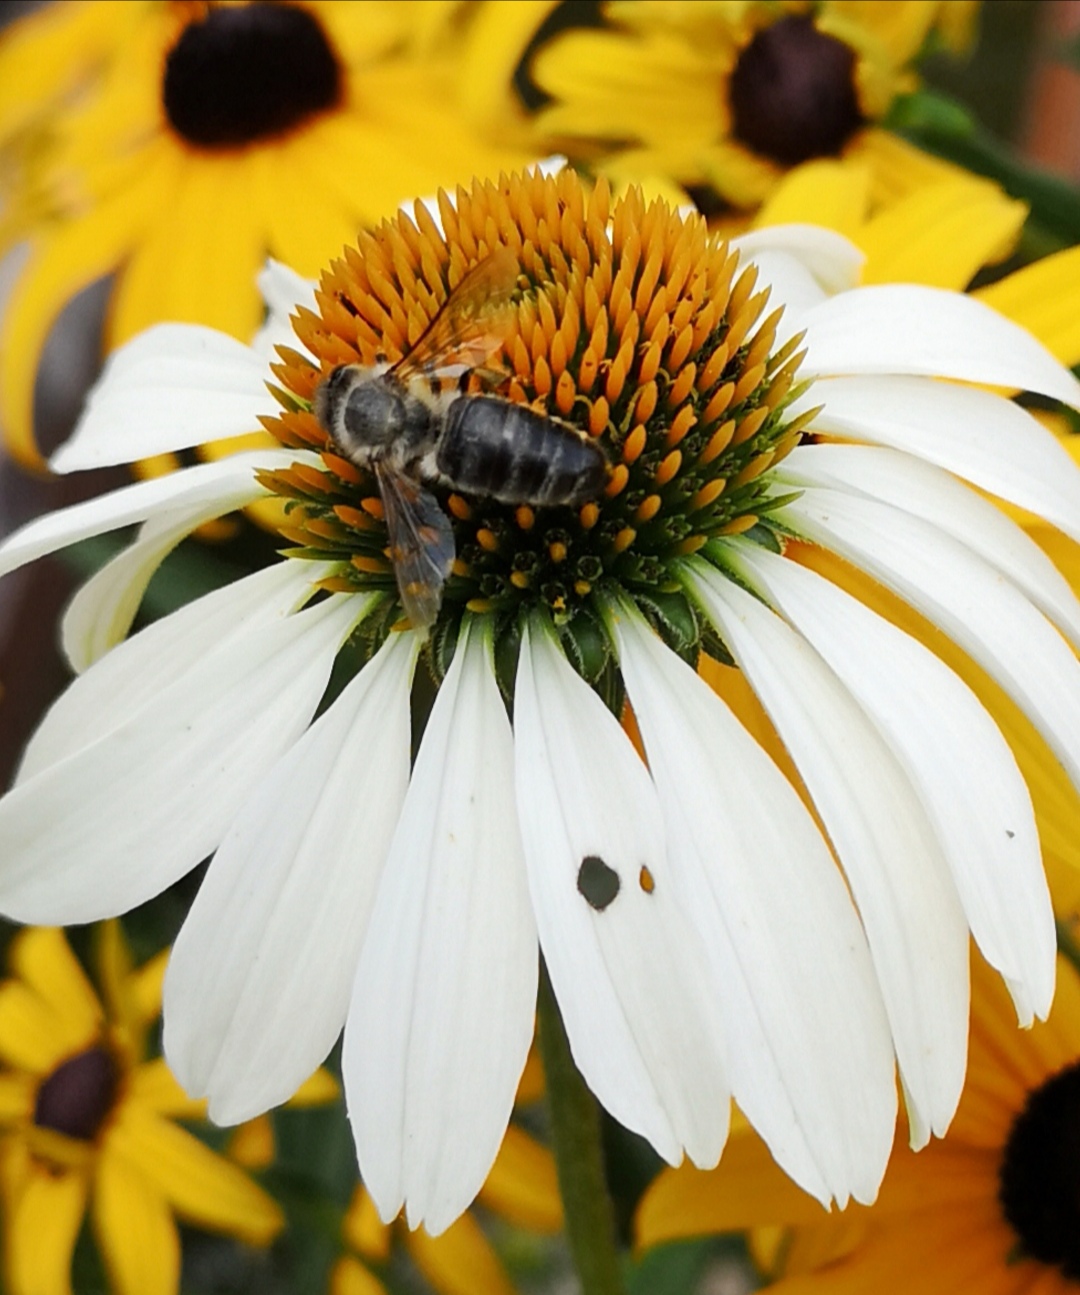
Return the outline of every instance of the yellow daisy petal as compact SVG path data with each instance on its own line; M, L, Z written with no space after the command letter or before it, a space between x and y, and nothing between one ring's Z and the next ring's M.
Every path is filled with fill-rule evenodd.
M34 380L44 341L66 301L115 266L153 210L155 195L152 177L148 176L143 184L93 210L84 218L54 226L32 246L30 257L13 287L0 323L0 424L3 428L8 450L24 465L38 468L42 462L34 440L32 409Z
M373 1201L366 1189L361 1184L355 1190L342 1222L342 1234L347 1244L367 1259L375 1261L385 1260L390 1254L390 1229L379 1217Z
M845 148L843 156L846 163L855 161L869 165L872 174L871 201L874 206L882 206L901 199L918 188L955 178L970 178L970 173L951 163L935 157L887 131L871 127L856 134Z
M329 1295L386 1295L386 1288L375 1276L356 1259L351 1256L343 1256L336 1263L331 1273L329 1288Z
M144 1024L153 1021L161 1012L163 982L170 951L166 948L132 972L132 985L138 1012Z
M130 1075L128 1091L131 1099L144 1105L158 1114L178 1118L206 1118L206 1100L191 1098L182 1089L163 1058L155 1058L134 1068Z
M230 1159L249 1170L261 1170L272 1164L276 1153L276 1145L272 1120L265 1114L247 1121L235 1128L228 1140L225 1150Z
M111 49L115 41L117 25L137 20L139 7L126 0L86 0L82 3L47 6L15 22L5 31L0 49L0 139L26 126L33 117L71 88ZM63 69L63 82L57 82L57 69Z
M37 1085L31 1074L3 1073L0 1077L0 1123L6 1123L28 1119L32 1113L36 1096Z
M135 249L113 292L107 324L107 345L115 347L160 319L197 322L221 329L247 342L261 323L262 309L251 288L267 252L261 211L248 200L263 159L258 154L205 159L203 165L176 172L160 190L157 199L161 209L153 228Z
M245 1174L184 1130L164 1120L145 1108L129 1102L121 1111L107 1138L107 1147L139 1170L162 1194L183 1218L207 1228L226 1231L255 1244L267 1244L284 1224L280 1207Z
M834 160L819 159L795 167L783 178L763 204L752 223L754 227L793 223L810 223L833 229L852 239L856 239L863 226L868 206L871 176L868 166L845 164Z
M0 1060L10 1066L40 1075L47 1072L66 1056L89 1043L94 1031L77 1036L65 1028L65 1024L38 995L20 981L11 980L0 984Z
M412 1259L438 1295L474 1295L481 1290L487 1295L514 1295L514 1287L486 1236L473 1217L466 1213L437 1237L431 1237L422 1228L406 1233L405 1243Z
M506 1131L502 1145L480 1194L480 1200L497 1214L526 1229L541 1233L555 1233L563 1226L563 1214L554 1159L550 1151L516 1125L511 1124Z
M332 1074L322 1066L300 1085L287 1104L291 1107L304 1107L322 1105L335 1101L340 1095L340 1086Z
M4 1260L5 1289L11 1295L71 1295L70 1268L72 1254L86 1205L87 1179L80 1173L54 1173L41 1166L33 1166L5 1225L6 1242Z
M518 1084L515 1100L516 1104L528 1104L540 1100L545 1094L545 1078L538 1050L534 1043L527 1056L525 1066Z
M518 0L512 4L490 4L471 7L471 22L466 44L461 57L457 82L461 105L468 119L486 134L499 138L527 130L527 121L511 91L513 76L529 41L545 19L556 7L557 0Z
M1026 205L1006 196L996 185L968 178L952 180L921 188L869 220L855 239L867 256L863 279L867 283L911 282L962 291L982 266L1002 259L1011 250L1026 217Z
M1071 366L1080 362L1080 312L1075 308L1080 292L1080 247L1074 247L1041 259L1011 274L999 282L977 290L975 296L1032 332L1065 364Z
M63 931L57 928L29 928L19 933L13 941L9 956L12 972L41 997L64 1023L65 1029L74 1038L81 1041L97 1029L102 1021L102 1007L90 982L67 942Z
M642 1249L666 1241L718 1232L736 1231L764 1222L791 1225L820 1222L825 1215L821 1204L798 1188L778 1166L761 1138L749 1131L741 1137L731 1137L718 1169L702 1173L688 1164L662 1170L644 1196L635 1220L635 1244Z
M96 1239L117 1295L175 1295L179 1284L180 1268L180 1241L176 1226L165 1199L131 1163L109 1150L98 1161L91 1212Z

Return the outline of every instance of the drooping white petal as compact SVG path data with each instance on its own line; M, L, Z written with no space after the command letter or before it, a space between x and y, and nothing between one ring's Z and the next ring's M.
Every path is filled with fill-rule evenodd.
M259 625L208 651L177 678L162 682L157 696L129 720L81 750L20 783L0 800L0 912L22 922L56 924L91 921L124 912L160 892L214 850L248 791L307 726L323 692L336 653L365 604L352 596L337 596L269 626Z
M210 651L225 644L238 633L252 632L278 621L300 607L311 595L314 585L328 570L327 564L283 561L215 590L156 621L116 647L71 684L52 705L27 745L16 779L20 783L91 744L129 721Z
M267 318L252 342L252 350L269 360L276 358L275 345L287 345L301 354L306 354L306 349L293 328L290 317L301 304L314 311L316 307L315 291L316 283L299 274L283 263L270 257L258 276L258 287L267 308Z
M756 229L730 240L732 248L739 251L741 259L757 261L765 255L779 253L798 261L819 285L821 295L842 293L855 287L859 281L865 256L854 244L837 232L823 227L803 224L786 224ZM787 299L780 292L773 305L786 304Z
M210 1117L223 1124L237 1123L286 1100L326 1057L341 1029L376 888L409 780L410 748L409 693L418 642L413 635L394 635L337 699L264 776L241 807L219 847L172 951L164 989L164 1049L170 1066L190 1094L210 1097Z
M702 562L688 579L691 589L753 687L793 759L842 863L865 926L906 1089L923 1125L943 1135L955 1111L966 1071L968 1011L968 928L947 863L914 788L874 726L820 656L779 617L743 589Z
M1080 470L1057 440L1026 409L987 391L914 377L872 376L821 378L791 406L793 414L824 404L813 425L815 431L901 449L937 465L994 495L1039 515L1075 539L1080 539Z
M892 1043L863 930L839 872L818 829L786 779L706 683L672 653L627 607L612 618L623 674L661 798L673 883L704 938L713 982L720 987L735 1098L786 1171L821 1200L873 1199L883 1174L894 1131L896 1100Z
M592 689L578 676L543 629L524 634L515 690L514 720L518 806L541 945L577 1065L595 1095L620 1122L648 1139L665 1159L676 1164L684 1149L695 1163L708 1167L717 1161L727 1136L729 1095L716 989L710 983L702 943L678 898L667 855L661 811L650 776L623 730Z
M508 718L494 678L488 641L475 628L466 631L433 705L380 883L360 959L346 1025L343 1064L347 1102L363 1178L384 1220L394 1217L404 1201L410 1224L438 1234L466 1209L484 1181L501 1143L533 1033L538 957L513 794L513 743Z
M869 374L919 374L1032 391L1080 408L1080 384L1029 332L971 296L920 285L873 285L842 293L810 309L805 316L807 355L799 371L803 377Z
M136 540L104 565L82 584L66 608L61 625L62 645L71 668L80 674L123 639L129 631L149 582L166 556L199 525L218 516L220 506L215 502L155 514L144 523Z
M989 673L1025 712L1059 759L1074 783L1080 788L1080 664L1060 634L1014 585L953 539L920 519L871 499L829 490L811 489L776 513L797 532L847 558L903 598L939 627Z
M52 455L49 466L59 473L123 463L259 430L258 415L273 413L276 405L265 387L270 375L264 356L226 334L199 324L159 324L139 334L111 356L93 389L71 438Z
M1080 646L1080 603L1066 580L1044 551L1000 510L943 471L906 454L885 448L823 443L798 447L781 465L776 475L779 482L797 487L816 486L862 493L919 517L958 540L1005 575L1069 637L1075 646Z
M738 574L759 591L811 642L872 718L918 792L948 860L970 927L987 960L1007 978L1022 1023L1047 1013L1053 991L1055 947L1054 927L1030 799L1011 751L995 724L966 684L926 648L817 574L748 543L730 544Z
M7 537L0 546L0 576L38 558L92 536L140 523L161 510L217 504L216 516L243 507L268 493L255 479L255 471L282 469L295 462L318 466L319 457L307 452L271 449L244 452L132 484L75 505L38 517Z

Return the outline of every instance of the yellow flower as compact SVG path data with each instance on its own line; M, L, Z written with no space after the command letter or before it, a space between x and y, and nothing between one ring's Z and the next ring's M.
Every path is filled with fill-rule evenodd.
M71 1256L84 1214L88 1213L116 1295L171 1295L179 1286L180 1242L174 1214L187 1223L228 1233L250 1244L267 1245L284 1222L278 1205L237 1168L172 1121L201 1115L205 1105L186 1098L161 1059L143 1060L146 1029L159 1013L165 954L134 970L118 924L101 927L101 978L104 1002L100 1000L58 928L32 928L16 936L11 949L12 977L0 983L0 1188L4 1221L4 1282L9 1295L67 1295Z
M1028 1032L1017 1032L1006 992L981 962L973 969L974 995L968 1082L950 1132L944 1140L915 1155L900 1135L876 1204L827 1215L782 1174L757 1136L745 1130L733 1140L719 1169L705 1174L686 1168L664 1171L645 1195L638 1217L638 1243L647 1247L679 1236L751 1228L754 1253L777 1280L769 1289L777 1295L861 1295L868 1291L946 1295L1013 1295L1018 1291L1052 1295L1075 1290L1080 1276L1080 1221L1077 1144L1080 1106L1080 978L1071 964L1059 957L1057 997L1049 1019Z
M551 102L539 112L536 124L539 147L561 147L575 159L592 160L614 180L664 175L689 186L708 186L729 206L748 211L765 199L788 168L821 156L835 156L870 167L877 199L953 170L876 127L896 97L916 85L911 64L930 35L961 41L975 8L970 4L786 0L782 4L740 0L676 3L611 1L604 6L605 26L565 30L532 56L527 69Z
M51 6L13 25L0 44L0 163L8 159L7 225L0 224L0 252L19 236L31 238L30 257L14 288L0 332L0 415L9 447L24 463L39 463L31 426L33 379L45 337L63 305L102 274L117 273L105 331L110 348L159 319L202 321L249 341L262 316L254 277L268 253L309 275L356 235L357 227L392 212L401 200L481 170L496 170L528 159L520 150L484 145L468 132L453 106L455 66L451 50L438 40L453 9L377 3L357 5L320 2L223 4L105 1Z

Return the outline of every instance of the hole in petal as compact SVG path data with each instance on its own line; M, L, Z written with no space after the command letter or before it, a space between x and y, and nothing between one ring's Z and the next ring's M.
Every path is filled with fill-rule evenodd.
M621 884L618 874L598 856L590 855L583 859L579 869L577 884L580 892L589 904L597 911L602 911L608 907L618 894Z

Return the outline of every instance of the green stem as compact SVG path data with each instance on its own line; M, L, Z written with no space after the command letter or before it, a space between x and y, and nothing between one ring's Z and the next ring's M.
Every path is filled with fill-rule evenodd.
M553 1141L568 1242L584 1295L623 1295L624 1290L615 1235L614 1213L605 1178L600 1133L600 1119L597 1104L574 1063L562 1019L547 973L542 963L538 1001L539 1036L553 1130Z

